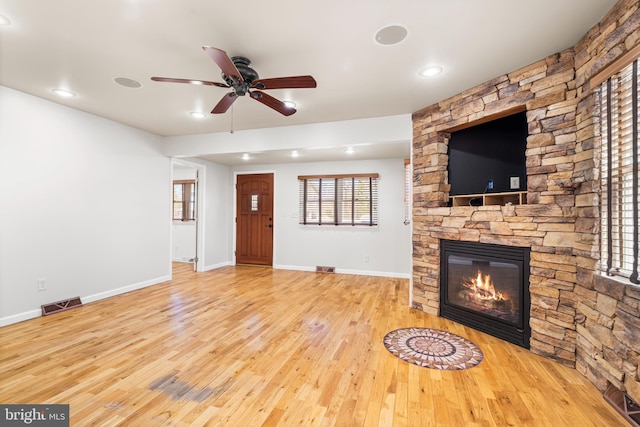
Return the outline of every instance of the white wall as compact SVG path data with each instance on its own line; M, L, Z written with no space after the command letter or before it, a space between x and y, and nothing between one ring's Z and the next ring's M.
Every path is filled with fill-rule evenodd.
M0 326L39 315L41 304L79 296L86 302L167 280L170 276L170 160L159 152L159 137L139 130L66 107L7 88L0 86L0 192L2 199L0 213ZM36 285L37 279L46 279L47 290L39 292Z
M315 270L315 266L335 266L336 272L410 278L411 262L411 236L410 227L404 224L404 159L285 164L254 166L244 165L233 168L233 173L267 172L272 171L274 175L274 268L309 270ZM298 220L298 175L333 174L346 174L350 173L379 173L379 223L378 227L323 226L299 225Z
M199 265L199 271L205 271L232 264L232 252L233 207L232 203L233 185L229 167L195 158L179 160L203 167L199 180L199 233L202 243L199 255L201 261Z

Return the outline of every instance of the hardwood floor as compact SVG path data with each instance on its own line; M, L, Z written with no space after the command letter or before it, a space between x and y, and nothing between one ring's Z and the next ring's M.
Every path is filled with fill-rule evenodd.
M578 372L535 355L526 350L458 324L408 308L408 280L335 274L321 274L246 266L227 267L204 273L193 273L188 264L175 264L172 281L55 314L0 328L0 403L70 403L71 426L205 426L550 426L622 426L629 425ZM382 344L385 333L402 327L430 327L446 330L471 340L483 350L484 360L476 367L460 371L433 370L412 365L390 354Z

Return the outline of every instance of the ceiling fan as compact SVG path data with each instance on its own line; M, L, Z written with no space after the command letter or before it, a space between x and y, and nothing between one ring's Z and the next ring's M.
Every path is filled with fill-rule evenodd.
M231 88L233 90L226 94L211 111L212 114L221 114L226 112L239 96L243 96L247 94L254 99L286 116L294 114L296 109L287 105L283 102L261 91L263 90L276 89L316 88L316 80L310 75L260 79L258 73L250 67L251 61L244 57L239 56L229 57L225 51L205 45L203 49L215 62L221 68L223 83L199 80L158 77L151 77L152 81L183 83Z

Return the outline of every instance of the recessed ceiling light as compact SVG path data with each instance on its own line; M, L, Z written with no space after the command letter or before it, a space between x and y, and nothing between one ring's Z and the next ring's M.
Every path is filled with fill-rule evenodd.
M292 101L284 101L284 103L287 107L292 108L296 108L296 103Z
M122 86L130 88L139 88L143 85L142 84L135 80L125 77L114 77L114 82Z
M443 72L443 68L439 66L430 66L423 69L419 72L419 75L423 77L431 77L439 74Z
M1 14L0 15L0 26L9 26L11 22L10 21L7 17Z
M250 157L248 153L246 153L242 155L242 160L246 160L245 161L250 159Z
M53 89L52 92L61 97L68 98L74 97L77 96L73 92L63 89L56 88L58 89Z
M190 115L194 118L199 119L203 119L207 117L207 114L203 112L199 112L195 111L194 112L190 112Z
M376 32L374 38L377 43L383 45L394 45L404 41L408 34L408 31L406 27L401 25L390 25L385 27L384 27Z
M293 150L290 155L290 156L295 158L300 156L299 152L297 150Z

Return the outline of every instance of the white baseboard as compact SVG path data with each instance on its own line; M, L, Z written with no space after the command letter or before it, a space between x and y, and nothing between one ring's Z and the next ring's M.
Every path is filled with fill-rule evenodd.
M164 282L171 280L171 276L169 275L129 285L122 287L99 293L82 297L81 298L82 304L93 302L107 298L143 288Z
M150 286L171 280L171 276L163 276L158 278L145 281L110 290L108 291L86 296L81 296L80 298L83 304L93 302L111 297ZM38 317L42 315L41 309L36 310L31 310L13 315L0 318L0 327L5 326Z
M315 272L315 267L297 266L289 265L285 265L273 264L272 268L276 269L291 270L300 271L304 271Z
M384 277L397 278L410 279L411 275L408 273L384 272L365 270L360 270L342 269L336 268L335 273L344 274ZM273 268L276 269L293 270L315 272L315 267L307 266L275 265L274 263Z
M223 262L206 266L203 267L202 271L208 271L213 270L227 266L235 265L230 261L227 261Z
M194 257L180 257L178 258L172 258L172 262L177 262L188 263L193 262Z
M0 318L0 327L5 326L27 320L35 318L41 316L42 313L41 308L37 310L31 310L26 312L20 313L13 315Z

